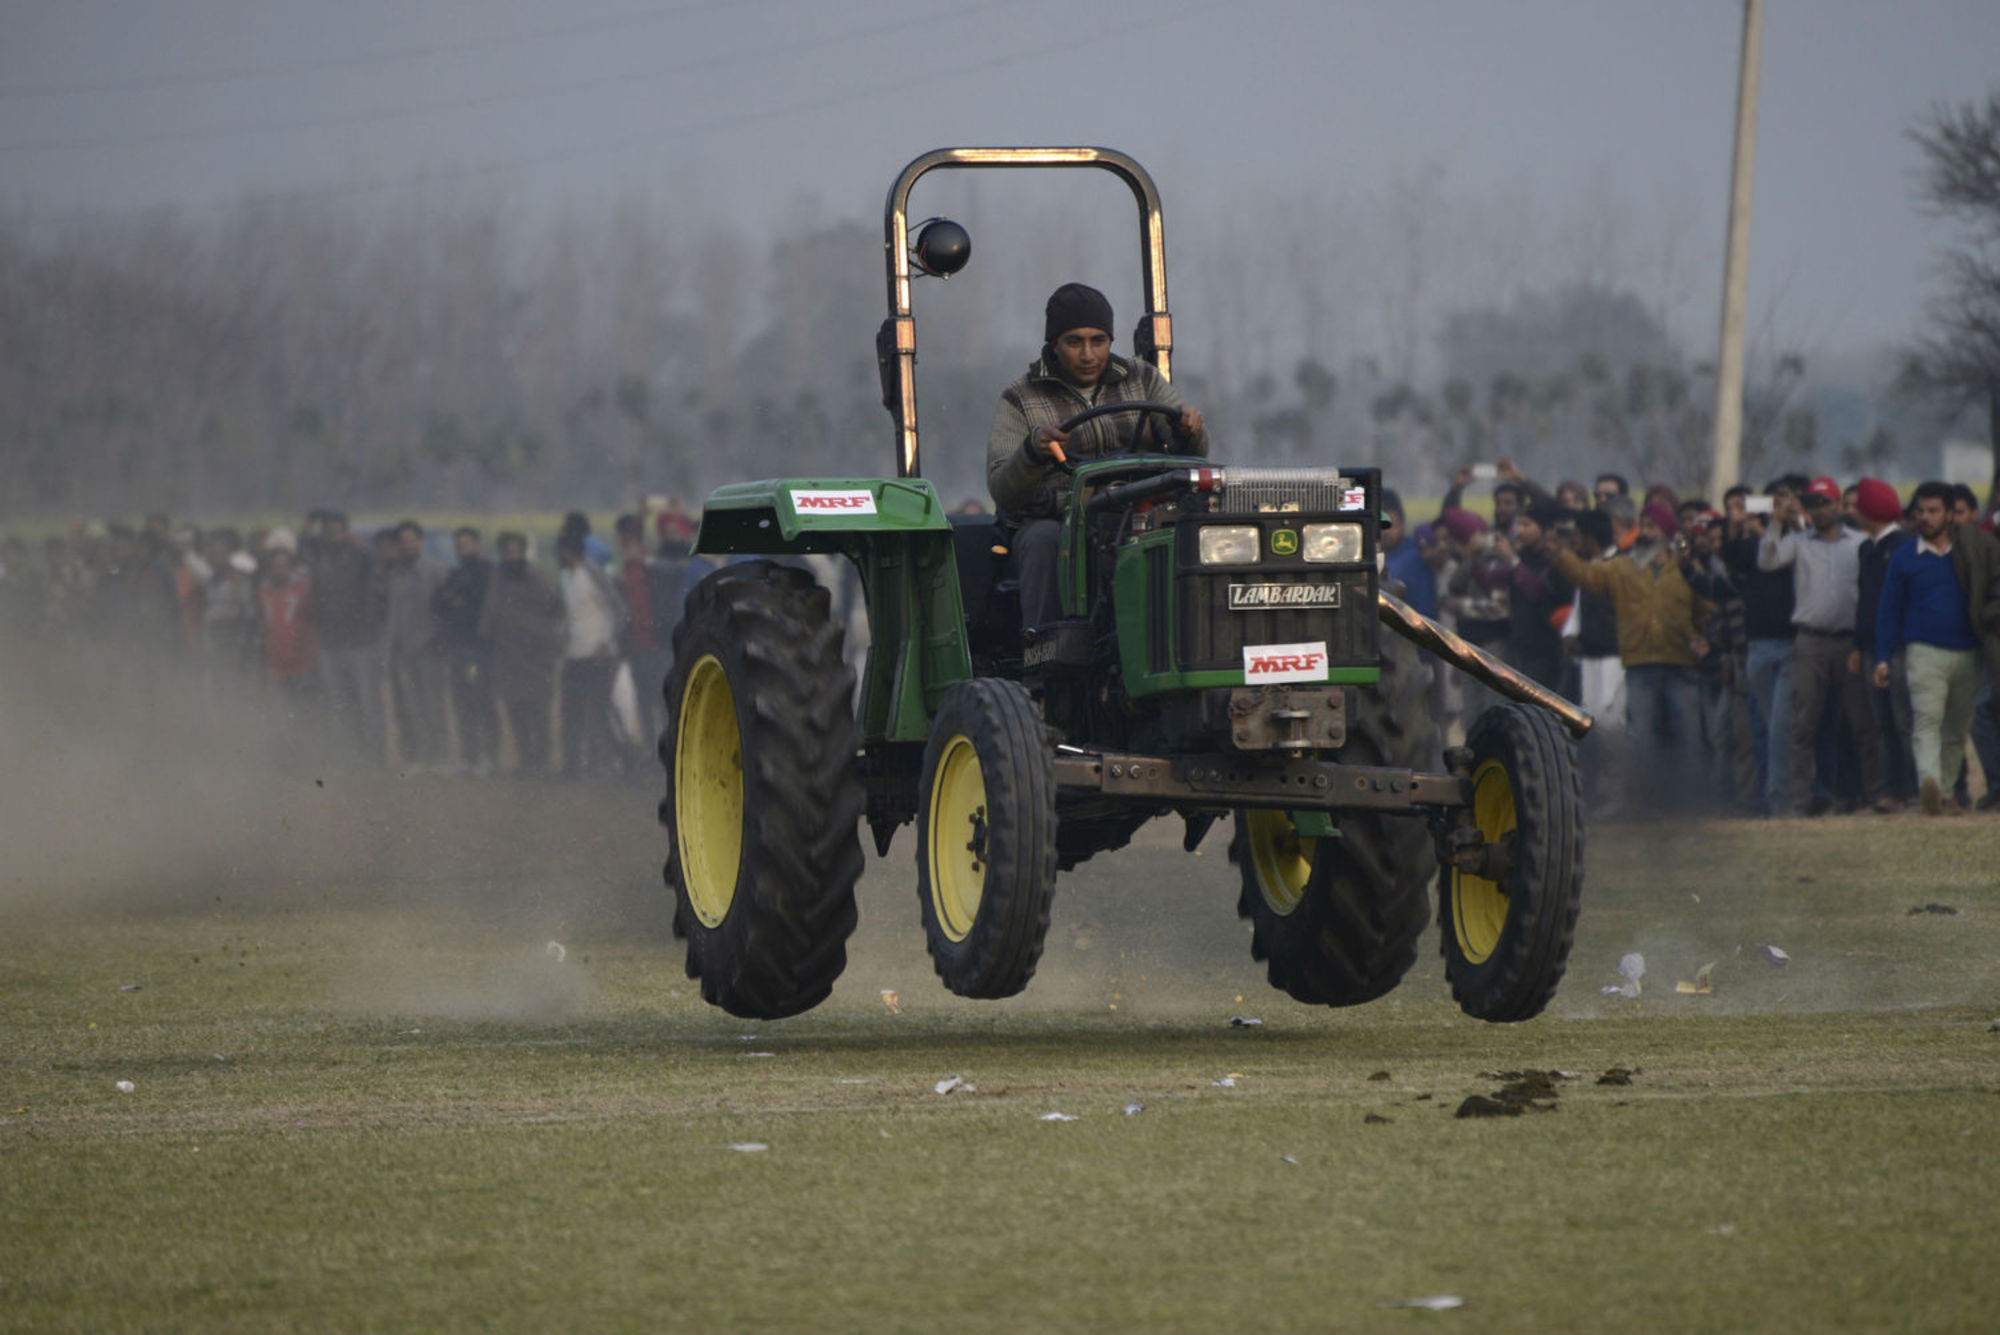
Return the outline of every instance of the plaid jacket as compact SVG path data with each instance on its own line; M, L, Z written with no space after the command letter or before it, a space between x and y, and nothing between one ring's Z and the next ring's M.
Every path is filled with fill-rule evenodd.
M989 436L987 460L988 487L997 506L1015 517L1050 517L1060 514L1067 494L1066 477L1054 463L1040 459L1031 446L1033 435L1042 426L1054 427L1087 407L1105 403L1153 400L1185 407L1185 400L1150 363L1113 356L1093 393L1087 394L1060 377L1046 354L1004 391ZM1157 414L1111 414L1083 424L1071 436L1064 453L1074 462L1127 449L1139 434L1139 451L1206 456L1210 441L1206 428L1188 440L1177 439L1169 422Z

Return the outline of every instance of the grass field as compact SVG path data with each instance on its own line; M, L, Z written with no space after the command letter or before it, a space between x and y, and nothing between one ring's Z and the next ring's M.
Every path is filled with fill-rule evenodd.
M0 874L0 1330L862 1329L901 1330L1987 1330L2000 1297L2000 1056L1994 820L1906 818L1603 828L1591 832L1591 890L1568 983L1547 1017L1498 1029L1459 1016L1429 953L1397 994L1357 1011L1310 1011L1269 990L1249 956L1220 832L1191 860L1168 828L1065 878L1041 976L1021 999L974 1005L944 994L921 951L907 833L862 886L863 925L833 1001L793 1022L748 1024L703 1007L666 930L647 791L331 777L257 783L241 821L198 810L213 836L172 841L173 811L115 841L41 829L45 849ZM1524 1067L1569 1071L1550 1112L1459 1120L1458 1104ZM1635 949L1649 962L1637 1000L1598 993ZM1713 995L1679 996L1672 985L1713 961ZM1464 1298L1455 1312L1389 1306L1442 1293ZM35 832L15 804L9 847ZM939 1096L934 1083L957 1074L975 1088ZM1629 1086L1596 1083L1613 1066L1634 1070Z

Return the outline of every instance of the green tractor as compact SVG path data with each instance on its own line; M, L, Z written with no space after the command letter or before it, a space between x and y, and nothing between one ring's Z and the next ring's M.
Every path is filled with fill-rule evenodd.
M889 192L886 221L889 311L876 344L899 453L896 478L796 478L725 485L706 500L695 551L728 561L691 591L674 637L661 748L676 930L706 1000L740 1017L785 1018L824 1001L845 965L866 821L882 856L900 825L915 822L918 895L929 952L946 987L964 997L1005 998L1027 986L1043 949L1058 872L1126 843L1147 820L1178 814L1191 852L1220 817L1231 818L1242 913L1271 983L1305 1004L1353 1006L1387 994L1415 963L1436 882L1447 978L1462 1009L1487 1021L1526 1020L1547 1005L1565 968L1582 890L1583 816L1572 743L1591 719L1414 612L1381 587L1377 559L1379 472L1371 468L1239 468L1176 455L1122 454L1074 466L1059 551L1061 620L1023 636L1005 517L949 515L919 468L912 271L948 277L970 254L963 228L935 219L909 244L908 196L932 169L1074 167L1108 170L1129 184L1139 205L1147 311L1136 332L1137 353L1172 375L1160 199L1149 175L1129 156L1099 148L964 148L933 151L907 165ZM1439 761L1419 649L1470 672L1503 695ZM794 558L837 553L858 567L872 641L858 690L827 590ZM1125 403L1093 411L1177 411L1163 404Z

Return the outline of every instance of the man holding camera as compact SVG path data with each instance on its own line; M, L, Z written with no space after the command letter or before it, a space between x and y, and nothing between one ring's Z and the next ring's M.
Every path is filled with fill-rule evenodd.
M1647 788L1659 800L1680 800L1702 790L1695 761L1699 724L1695 664L1710 650L1705 635L1713 605L1697 594L1685 573L1689 560L1672 508L1655 503L1642 514L1632 550L1606 560L1586 562L1566 547L1554 550L1554 569L1583 593L1609 595L1615 610L1618 651L1624 672L1632 758L1628 779Z
M1829 477L1815 477L1802 492L1781 497L1772 525L1759 542L1758 567L1767 573L1789 568L1793 581L1792 707L1789 734L1791 815L1818 814L1812 808L1818 732L1830 696L1835 696L1855 743L1863 800L1880 812L1894 809L1886 800L1877 736L1862 679L1850 666L1858 603L1863 535L1845 526L1839 486Z

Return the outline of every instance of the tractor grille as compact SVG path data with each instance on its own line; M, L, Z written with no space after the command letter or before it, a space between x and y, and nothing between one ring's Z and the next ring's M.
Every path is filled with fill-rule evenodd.
M1308 642L1326 642L1331 667L1375 667L1378 663L1378 625L1370 571L1349 569L1337 571L1284 571L1283 580L1310 583L1339 583L1342 587L1340 609L1230 611L1227 605L1229 583L1245 581L1245 573L1198 573L1183 571L1178 582L1179 604L1177 621L1179 667L1184 671L1241 669L1243 647ZM1273 578L1277 572L1264 569L1256 578Z
M1214 507L1217 513L1244 514L1283 512L1329 515L1340 512L1343 491L1364 485L1358 479L1341 476L1337 470L1304 468L1233 467L1222 470L1223 483Z

